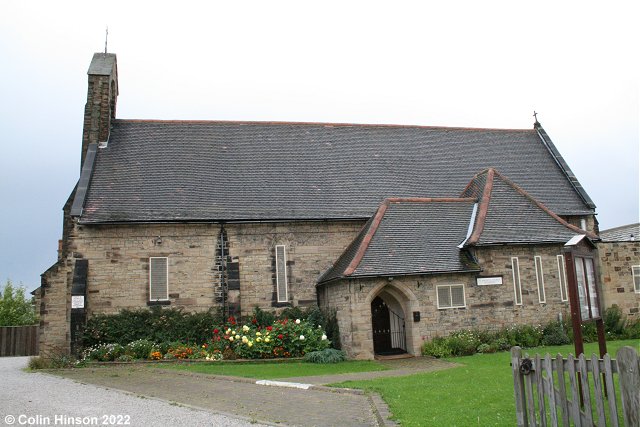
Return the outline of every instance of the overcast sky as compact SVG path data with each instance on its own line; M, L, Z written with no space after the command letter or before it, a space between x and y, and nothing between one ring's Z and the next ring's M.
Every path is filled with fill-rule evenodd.
M635 2L507 1L444 2L298 1L119 2L5 1L0 2L0 284L8 278L30 290L39 286L39 275L56 261L57 242L62 232L62 207L79 176L83 111L87 89L87 71L93 52L104 51L105 26L109 26L108 51L117 54L120 92L116 114L120 118L294 121L404 124L501 128L532 128L534 112L595 203L601 230L639 221L639 17Z

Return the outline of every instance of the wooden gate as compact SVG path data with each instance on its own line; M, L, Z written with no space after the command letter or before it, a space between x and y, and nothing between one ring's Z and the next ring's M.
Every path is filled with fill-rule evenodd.
M565 360L559 353L554 359L548 353L543 359L539 354L532 358L522 355L522 349L514 346L511 350L511 361L514 383L517 423L518 426L616 426L620 426L620 419L624 420L624 426L640 426L640 364L637 352L632 347L623 347L618 351L614 361L606 354L602 360L593 354L589 360L582 354L577 358L570 354ZM618 388L614 378L617 376ZM620 398L621 406L616 397Z
M37 324L32 326L14 326L0 327L0 357L9 356L29 356L38 354L38 328Z

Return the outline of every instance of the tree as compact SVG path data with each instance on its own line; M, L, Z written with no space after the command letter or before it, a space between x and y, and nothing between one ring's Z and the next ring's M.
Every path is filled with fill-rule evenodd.
M13 326L32 325L37 323L37 319L35 313L34 308L30 300L25 298L25 289L21 286L14 288L11 281L7 279L4 290L0 291L0 326Z

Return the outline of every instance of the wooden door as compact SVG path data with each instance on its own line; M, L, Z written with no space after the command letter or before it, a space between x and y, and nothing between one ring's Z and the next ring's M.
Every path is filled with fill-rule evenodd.
M376 297L371 304L372 324L374 351L375 354L387 353L392 350L391 341L391 330L389 309L385 303L380 297Z

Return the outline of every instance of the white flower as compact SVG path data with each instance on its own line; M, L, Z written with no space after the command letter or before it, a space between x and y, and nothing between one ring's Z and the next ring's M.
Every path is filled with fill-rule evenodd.
M300 319L296 319L295 322L296 324L300 324L301 323Z
M305 339L304 335L300 335L299 339L302 341L302 340L306 340Z
M257 331L259 332L256 332L256 336L261 336L262 335L261 332Z
M242 342L245 343L249 342L248 341L248 338L245 336L242 337Z
M327 337L324 333L321 338L321 340L326 340L327 338Z
M240 339L240 335L235 335L235 339Z
M230 338L229 336L229 341L233 341L234 339L234 338L232 335Z
M250 328L246 325L245 324L242 328L242 329L244 332L248 332Z
M323 327L320 325L318 325L318 329L321 329Z

